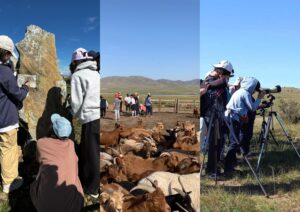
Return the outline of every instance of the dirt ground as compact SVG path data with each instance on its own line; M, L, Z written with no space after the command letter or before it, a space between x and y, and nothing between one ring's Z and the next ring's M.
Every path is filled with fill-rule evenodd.
M166 113L168 112L155 113L154 112L152 116L143 116L133 117L129 114L125 112L121 112L120 119L120 124L127 127L131 127L136 126L139 119L142 119L144 125L146 129L150 129L154 127L156 122L162 122L164 125L165 129L174 128L176 125L177 121L189 121L194 122L196 127L196 131L200 130L199 129L199 119L193 116L193 114L179 113ZM114 129L115 125L114 113L110 111L106 114L105 118L101 118L100 123L100 129L105 131L109 131Z

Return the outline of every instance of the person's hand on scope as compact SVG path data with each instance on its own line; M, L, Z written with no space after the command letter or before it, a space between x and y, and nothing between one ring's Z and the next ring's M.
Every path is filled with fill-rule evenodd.
M266 93L264 90L262 90L258 93L258 97L256 98L263 99Z

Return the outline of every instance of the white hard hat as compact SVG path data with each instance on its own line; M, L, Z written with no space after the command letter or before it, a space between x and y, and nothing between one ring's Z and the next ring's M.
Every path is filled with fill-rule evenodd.
M13 57L17 58L16 54L14 52L14 46L15 46L12 40L12 39L5 35L0 35L0 48L8 51L12 54Z
M231 63L227 60L224 60L220 61L218 64L212 65L216 68L221 68L227 70L229 73L230 71L230 74L234 73L233 67Z

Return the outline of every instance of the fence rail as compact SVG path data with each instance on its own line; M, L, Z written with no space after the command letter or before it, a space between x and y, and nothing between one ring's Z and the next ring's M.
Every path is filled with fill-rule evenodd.
M193 110L196 106L199 110L200 106L200 100L189 100L177 98L173 99L167 99L160 98L156 99L152 99L153 111L154 112L166 112L185 113L193 113Z

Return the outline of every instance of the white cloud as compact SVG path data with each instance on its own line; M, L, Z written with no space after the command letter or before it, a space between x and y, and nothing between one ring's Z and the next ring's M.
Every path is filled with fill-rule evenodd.
M88 17L86 23L86 24L83 29L84 32L87 33L96 29L97 26L99 25L97 21L95 21L99 18L96 16L90 16L92 17Z
M88 23L94 23L97 19L97 17L95 16L93 17L89 17L88 19Z
M87 32L85 33L95 30L96 26L89 26L84 28L84 32Z

